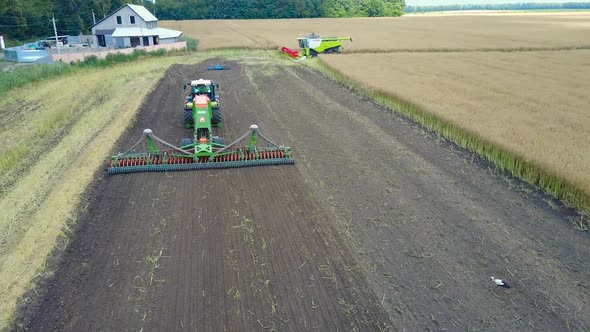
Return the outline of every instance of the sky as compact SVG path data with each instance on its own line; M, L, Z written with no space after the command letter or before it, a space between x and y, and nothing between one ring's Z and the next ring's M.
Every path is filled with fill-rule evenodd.
M519 0L456 0L405 0L406 5L414 6L433 5L441 5L464 4L494 4L517 3L555 3L578 2L587 2L590 0Z

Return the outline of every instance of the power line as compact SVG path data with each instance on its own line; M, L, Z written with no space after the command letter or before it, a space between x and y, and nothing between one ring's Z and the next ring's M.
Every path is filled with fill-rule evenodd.
M35 35L31 35L18 37L17 38L11 37L11 39L19 42L22 41L34 38L41 38L45 39L47 37L40 37L44 35L46 35L45 36L53 32L53 29L49 29L36 33Z
M38 22L36 23L27 24L13 25L0 25L0 28L11 27L25 27L36 26L43 25L47 24L42 22Z
M78 23L82 22L84 26L89 25L93 25L89 23L93 20L91 18L81 17L78 18L80 19L68 19L56 20L56 22L60 22L60 23L68 25L74 23ZM47 22L40 22L28 23L16 25L0 25L0 28L8 28L29 27L42 26L46 26L50 25L51 20Z

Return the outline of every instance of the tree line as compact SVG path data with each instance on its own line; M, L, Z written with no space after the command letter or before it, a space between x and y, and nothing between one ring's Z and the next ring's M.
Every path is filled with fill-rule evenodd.
M404 11L408 13L433 12L446 11L484 10L562 10L585 9L590 9L590 2L573 2L571 3L517 3L495 4L482 4L452 5L439 5L417 6L406 6Z
M207 19L255 19L278 18L304 18L327 17L362 17L385 16L402 16L404 5L404 0L219 0L215 1L207 0L158 0L155 5L149 4L145 7L153 8L158 18L168 20Z
M98 21L120 7L128 3L143 5L160 20L219 19L255 19L288 18L343 17L361 17L398 16L402 15L405 4L404 0L158 0L154 2L147 0L0 0L0 34L12 39L30 39L36 37L45 37L53 35L52 18L54 14L59 35L68 35L89 34L94 21Z

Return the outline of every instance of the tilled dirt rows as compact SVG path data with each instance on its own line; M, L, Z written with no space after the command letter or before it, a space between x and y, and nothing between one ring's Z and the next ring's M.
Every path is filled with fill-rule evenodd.
M589 284L589 236L572 228L567 210L548 208L545 197L510 179L496 174L474 158L303 67L284 67L262 59L238 63L211 60L233 68L228 71L207 71L205 66L174 66L147 99L134 126L119 140L119 151L134 143L144 128L150 128L160 137L175 143L191 134L181 126L182 84L190 79L209 78L219 81L225 127L218 132L229 142L247 131L249 125L256 122L270 138L293 147L297 165L197 172L155 173L108 176L101 173L88 193L88 205L83 209L79 227L43 297L24 312L15 329L48 330L152 330L243 331L259 330L324 331L404 329L586 330L590 324ZM491 275L511 281L512 289L497 289L490 279Z

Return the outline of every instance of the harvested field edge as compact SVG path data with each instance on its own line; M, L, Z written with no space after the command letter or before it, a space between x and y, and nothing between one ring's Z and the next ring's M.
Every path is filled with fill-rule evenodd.
M372 88L361 82L355 80L318 59L318 61L308 61L304 64L315 69L325 76L342 84L354 91L372 100L378 104L390 110L406 117L456 144L461 147L478 155L495 165L501 171L505 171L522 180L538 187L546 193L560 200L567 206L575 208L581 215L581 222L576 226L581 230L590 230L590 222L587 217L590 213L590 198L580 188L564 179L553 174L537 164L525 160L519 156L495 145L482 138L477 134L461 128L398 96L389 92Z
M212 56L216 54L220 56L228 57L232 55L242 55L246 52L263 51L279 51L281 47L273 45L268 47L236 47L232 46L222 47L208 47L198 51L201 52L206 52ZM225 52L231 52L227 54ZM590 49L590 45L588 48Z
M508 53L515 52L528 52L551 51L561 51L584 50L590 50L590 45L582 45L580 46L552 47L528 47L506 48L432 48L428 48L390 49L369 49L347 50L346 53L351 54L371 54L394 53L456 53L479 52L504 52Z

